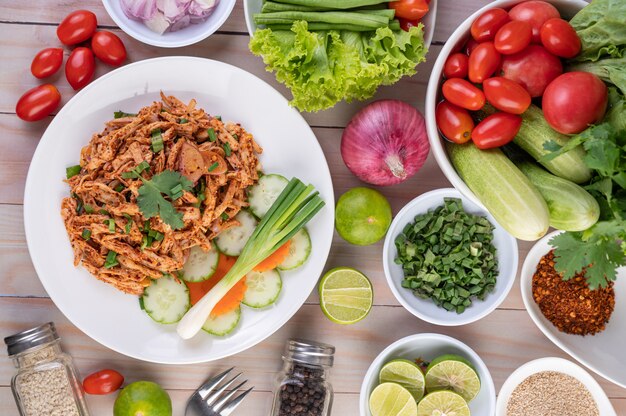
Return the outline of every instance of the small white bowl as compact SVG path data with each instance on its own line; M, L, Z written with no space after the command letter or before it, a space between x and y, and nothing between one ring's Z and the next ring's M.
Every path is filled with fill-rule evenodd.
M614 286L616 299L615 308L609 322L604 331L592 336L584 336L572 335L561 332L549 321L545 318L534 300L532 293L532 278L541 257L549 252L552 247L548 243L551 238L557 235L562 231L557 231L547 235L537 242L529 252L524 261L520 278L521 291L524 304L533 321L537 326L551 341L568 354L591 370L610 381L626 389L626 360L624 356L624 344L626 340L626 268L619 269L617 279Z
M569 375L580 381L587 389L591 394L597 404L600 416L617 416L614 409L605 393L600 386L589 373L579 366L572 362L561 358L553 357L548 357L531 361L521 366L509 376L501 388L497 400L496 416L506 416L506 408L510 397L515 388L524 380L534 374L545 371L555 371Z
M489 3L466 19L451 35L439 54L432 70L427 89L425 105L425 117L428 135L432 151L439 167L451 184L465 196L477 204L483 206L478 199L457 173L449 158L444 146L445 140L440 136L437 126L435 115L435 108L440 99L440 85L443 78L443 67L449 55L457 51L464 45L468 38L471 25L476 18L485 11L497 7L508 9L517 4L523 0L498 0ZM545 0L554 5L561 13L564 18L572 17L589 3L583 0Z
M408 336L399 340L389 346L379 354L369 367L361 386L359 402L360 416L371 416L369 408L369 397L374 388L379 384L378 376L381 368L386 363L394 359L402 358L410 360L421 358L427 361L431 361L439 356L446 354L455 354L465 358L471 363L478 374L481 382L481 389L479 393L469 404L472 415L483 416L493 416L496 406L495 387L490 373L487 367L480 357L468 346L457 339L444 335L433 333L425 333Z
M220 28L229 16L233 10L236 0L219 0L219 4L212 14L203 22L192 24L180 30L173 32L167 32L161 35L151 30L140 21L133 20L126 16L123 11L119 0L101 0L107 12L113 20L125 33L141 42L158 47L171 48L187 46L201 41L208 37Z
M429 5L429 13L421 20L424 25L424 42L426 47L429 47L433 38L436 20L437 8L437 0L432 0ZM254 14L260 13L263 4L263 0L243 0L246 26L251 37L257 28L253 18Z
M446 326L455 326L467 324L481 319L497 308L505 299L512 287L516 276L518 264L518 248L516 239L506 232L487 211L465 197L455 189L447 188L432 191L422 194L407 204L395 217L386 235L383 251L383 266L388 285L396 298L407 310L420 319L435 324ZM494 226L494 242L498 262L499 274L494 292L488 294L485 300L474 299L471 305L461 315L438 306L431 299L422 299L414 295L412 291L401 286L404 275L402 266L393 262L397 255L395 244L396 237L401 234L406 224L413 221L415 216L426 212L442 205L446 197L458 198L462 200L463 206L466 212L486 217Z

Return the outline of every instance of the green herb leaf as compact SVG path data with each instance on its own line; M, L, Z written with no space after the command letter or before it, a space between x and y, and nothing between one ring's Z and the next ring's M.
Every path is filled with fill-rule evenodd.
M214 118L220 121L222 120L222 117L220 115L216 115L215 117L214 115Z
M116 227L115 220L111 218L104 221L104 223L108 225L109 232L114 233L115 231L115 225Z
M114 118L117 119L127 117L134 117L138 115L135 113L127 113L120 110L121 111L118 111L114 112Z
M179 122L179 124L184 124L188 123L188 120L185 118L181 118Z
M117 257L117 253L113 251L109 251L107 254L104 266L105 268L109 269L117 265L119 265L119 263L116 258Z
M214 162L208 169L209 172L211 172L216 169L219 165L219 163L218 162Z
M66 178L68 179L79 174L81 170L81 166L79 165L75 165L66 168Z
M138 191L137 203L144 217L151 218L158 215L164 222L174 229L181 229L184 225L181 213L177 212L173 205L169 201L164 198L162 194L174 199L176 195L173 191L176 187L180 185L180 189L187 191L191 190L193 183L178 172L166 170L154 176L150 180L146 180Z
M123 172L121 176L125 179L135 178L139 178L141 175L141 173L150 168L149 162L143 161L132 170L127 172Z
M217 139L217 137L214 129L212 128L208 128L207 131L207 133L211 142L215 142Z
M93 214L95 211L93 207L89 204L84 204L83 207L84 211L88 214Z
M163 140L162 133L160 129L156 129L152 131L151 136L151 148L154 153L157 153L164 149L164 145Z
M222 220L226 221L230 218L224 211L220 216Z
M227 141L223 146L225 153L225 154L227 157L231 156L232 151L231 150L230 144Z
M88 241L91 237L91 231L88 229L84 229L81 234L82 238Z

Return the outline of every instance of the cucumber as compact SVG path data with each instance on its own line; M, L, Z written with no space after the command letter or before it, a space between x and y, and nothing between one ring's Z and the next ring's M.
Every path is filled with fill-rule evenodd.
M270 271L261 272L251 271L246 276L246 284L247 288L242 303L247 306L254 308L262 308L271 305L277 300L282 288L282 281L279 272L275 270L268 270Z
M310 237L305 228L303 228L295 234L291 240L288 257L277 267L281 270L289 270L297 268L306 262L311 252L311 242Z
M537 189L521 171L498 149L479 150L471 142L463 145L446 143L447 151L453 164L460 176L501 226L516 238L530 241L539 239L546 233L549 227L549 214L547 204Z
M268 174L261 177L256 185L251 188L248 193L248 199L251 212L258 218L263 218L280 194L285 188L289 182L286 178L281 175L275 174Z
M228 229L220 233L214 241L221 252L229 256L239 256L248 240L253 233L257 225L257 220L248 212L242 209L234 218L241 224L239 225Z
M218 336L224 336L228 334L233 331L238 324L241 318L241 310L239 306L238 308L232 311L222 315L215 317L209 316L202 327L203 330L210 334Z
M587 229L598 221L600 213L600 207L595 198L579 185L550 173L533 163L528 161L515 162L518 167L530 180L537 188L547 203L550 217L550 226L565 231L582 231Z
M169 275L164 275L163 277L154 280L151 285L146 288L141 298L141 303L146 313L155 321L162 324L172 324L178 322L190 308L190 302L189 291L186 285L182 282Z
M207 253L198 246L195 246L190 249L189 255L183 267L180 277L187 282L197 282L206 280L212 276L216 270L219 259L219 251L213 246Z

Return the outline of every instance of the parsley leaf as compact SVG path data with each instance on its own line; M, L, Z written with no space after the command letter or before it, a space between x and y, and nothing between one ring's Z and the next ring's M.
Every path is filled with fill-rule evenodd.
M163 221L175 230L183 227L182 214L175 209L171 202L164 198L163 194L173 199L181 194L175 191L181 188L185 191L191 190L193 183L178 172L166 170L154 176L149 180L143 180L143 184L138 191L137 203L144 217L151 218L158 215Z

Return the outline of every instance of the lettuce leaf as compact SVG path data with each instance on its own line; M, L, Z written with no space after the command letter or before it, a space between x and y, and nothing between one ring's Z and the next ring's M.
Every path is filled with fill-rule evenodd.
M574 59L577 61L597 61L602 57L619 58L626 57L626 0L594 0L571 19L570 23L577 32L582 44L581 54Z

